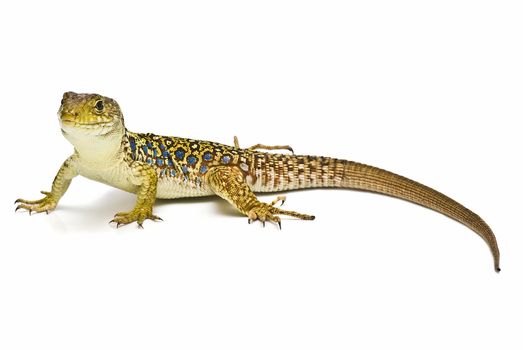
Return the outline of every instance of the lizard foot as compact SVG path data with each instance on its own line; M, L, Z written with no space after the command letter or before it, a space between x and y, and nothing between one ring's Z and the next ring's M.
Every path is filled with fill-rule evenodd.
M257 144L247 148L245 149L252 150L287 150L294 154L294 151L292 147L288 145L269 146L261 144ZM234 146L236 149L240 149L238 138L234 135Z
M256 206L250 210L247 215L249 224L254 221L258 220L262 222L263 226L265 226L265 221L276 222L281 230L281 219L278 215L283 215L295 217L304 220L314 220L315 216L300 213L292 211L284 210L278 208L273 206L281 201L282 206L285 201L285 196L279 196L269 204L267 203L258 202Z
M122 225L126 225L136 221L139 227L143 229L143 222L148 219L155 221L164 221L159 217L152 214L152 209L136 209L136 208L129 212L121 212L117 213L113 219L108 223L116 223L117 228Z
M55 209L57 202L53 197L50 192L42 191L40 192L46 196L42 199L36 200L31 201L18 198L14 203L19 205L15 208L15 212L20 209L26 209L30 214L33 212L39 213L42 212L46 212L47 214L51 211Z

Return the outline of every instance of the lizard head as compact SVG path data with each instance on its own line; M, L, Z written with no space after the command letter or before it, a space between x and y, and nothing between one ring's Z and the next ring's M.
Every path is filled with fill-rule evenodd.
M113 99L96 94L79 94L72 92L66 92L63 96L58 113L60 124L64 135L73 135L78 137L85 136L105 136L121 134L124 130L123 115L117 102Z

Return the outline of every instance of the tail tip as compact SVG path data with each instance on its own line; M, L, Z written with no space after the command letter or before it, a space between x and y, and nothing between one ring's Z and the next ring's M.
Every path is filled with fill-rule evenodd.
M496 273L499 273L501 270L499 266L495 266L495 269Z

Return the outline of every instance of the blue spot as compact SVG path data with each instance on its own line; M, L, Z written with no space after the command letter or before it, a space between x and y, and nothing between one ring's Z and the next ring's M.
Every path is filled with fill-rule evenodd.
M189 156L187 159L187 162L191 165L195 164L197 159L195 159L197 158L193 156Z
M186 166L182 166L182 172L185 174L189 173L188 172L188 168Z
M213 157L211 153L207 152L203 155L203 159L206 161L208 161L212 160Z
M147 142L147 147L152 148L153 148L153 146L151 142Z
M136 149L136 145L135 140L134 138L130 138L129 140L131 149L134 152Z
M170 155L171 154L167 151L163 151L162 155L165 157L169 157Z
M223 156L222 159L222 163L227 164L229 163L231 159L230 156Z
M160 172L160 176L162 176L162 177L166 175L166 170L168 169L162 169L161 174Z
M175 154L178 159L183 159L185 154L186 153L182 150L180 149L176 151Z
M160 143L159 146L160 149L163 150L165 149L165 146L164 145Z
M153 157L156 157L157 155L157 150L155 149L153 149Z
M148 152L148 150L147 146L142 146L142 149L145 154L149 153Z
M163 159L158 158L156 161L157 165L162 166L163 164Z
M207 166L203 165L200 167L200 171L203 175L208 169Z
M146 162L149 164L152 164L152 159L151 158L147 158Z
M173 169L171 169L170 172L171 176L174 176L172 177L176 176L176 171Z
M168 166L172 167L173 165L173 161L170 159L168 159Z

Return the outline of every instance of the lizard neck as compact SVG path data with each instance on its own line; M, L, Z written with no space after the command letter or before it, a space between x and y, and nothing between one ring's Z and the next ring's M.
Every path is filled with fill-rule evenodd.
M127 131L123 126L122 128L103 135L88 135L64 134L67 140L74 146L76 155L77 153L80 160L92 163L111 163L120 157L123 150L122 145L123 139Z

